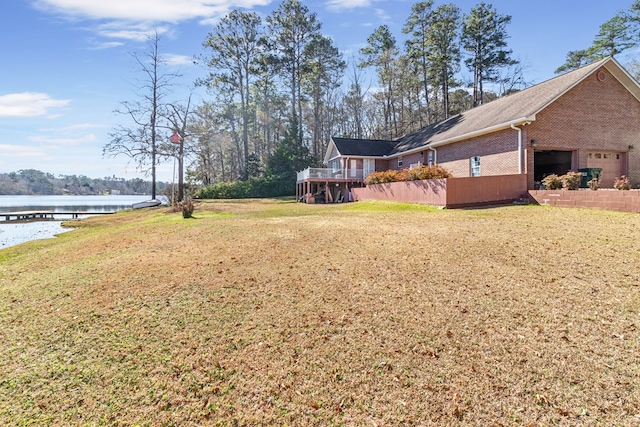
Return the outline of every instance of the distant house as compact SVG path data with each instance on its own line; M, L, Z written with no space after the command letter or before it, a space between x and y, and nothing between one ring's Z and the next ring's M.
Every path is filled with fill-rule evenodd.
M523 191L535 189L544 176L553 173L558 175L584 168L602 168L601 187L613 187L614 177L628 175L635 187L640 183L640 86L614 58L610 57L449 118L445 121L406 135L394 141L336 138L330 141L324 160L328 168L304 170L298 174L297 191L299 195L320 190L327 201L334 201L353 187L364 186L363 181L370 172L407 168L420 164L438 164L451 171L454 177L474 177L526 174L526 186Z

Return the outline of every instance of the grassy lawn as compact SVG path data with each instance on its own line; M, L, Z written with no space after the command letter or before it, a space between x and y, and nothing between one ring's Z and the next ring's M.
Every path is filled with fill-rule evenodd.
M161 208L83 219L77 229L54 239L31 242L0 251L0 425L134 425L167 426L228 425L463 426L640 425L640 215L592 210L516 206L471 210L435 210L428 207L387 203L361 203L327 206L270 200L202 202L188 221Z

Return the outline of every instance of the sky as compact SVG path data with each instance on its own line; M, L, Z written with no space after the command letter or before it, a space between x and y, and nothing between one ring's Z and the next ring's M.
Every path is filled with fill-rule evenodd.
M168 62L166 71L182 74L169 97L178 102L183 101L192 91L197 104L207 100L207 91L193 88L193 82L207 73L206 69L193 62L194 58L205 53L202 44L220 17L236 8L254 11L264 18L279 6L280 1L259 0L2 0L0 11L0 174L26 169L36 169L56 175L85 175L89 177L147 178L128 157L103 158L102 152L116 126L129 124L126 117L115 112L123 102L136 100L143 77L131 54L148 52L148 37L156 30L160 35L160 54ZM600 25L631 4L633 0L489 0L499 13L513 16L507 29L512 56L525 64L525 81L536 84L554 76L554 70L564 63L567 51L589 47ZM395 0L302 0L310 11L317 14L324 35L331 37L347 61L358 61L358 50L365 46L367 38L379 25L387 25L401 47L405 37L401 31L415 1ZM169 161L158 166L158 180L173 181L175 164ZM452 0L465 14L481 0ZM376 87L375 78L371 75L370 87ZM435 1L436 6L450 1ZM624 64L628 57L617 58Z

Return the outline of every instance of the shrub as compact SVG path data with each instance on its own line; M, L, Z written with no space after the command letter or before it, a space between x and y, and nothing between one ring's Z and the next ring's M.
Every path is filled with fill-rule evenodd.
M580 186L581 182L582 174L578 172L569 172L560 178L562 182L562 188L569 190L577 190Z
M436 179L449 178L453 176L449 171L442 167L437 165L429 167L428 166L421 165L408 171L409 180L419 180Z
M561 178L554 174L552 174L545 177L542 181L542 183L547 190L556 190L562 188L562 182Z
M191 218L195 208L191 197L187 197L180 203L183 216L183 218Z
M587 183L590 189L593 190L598 190L600 186L600 181L598 178L594 178L587 182Z
M417 180L449 178L453 175L443 167L435 165L437 166L419 166L411 169L391 170L380 172L375 172L369 175L365 180L365 185Z
M624 175L620 177L615 179L614 182L614 187L618 190L627 190L631 189L631 183L629 179L629 178Z
M268 176L259 178L252 177L245 181L225 182L205 186L197 191L195 195L195 199L228 199L273 197L295 195L295 178L275 176Z

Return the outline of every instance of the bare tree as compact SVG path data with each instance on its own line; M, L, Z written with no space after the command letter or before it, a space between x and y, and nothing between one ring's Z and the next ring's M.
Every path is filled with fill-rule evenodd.
M175 151L177 151L176 156L178 160L178 201L183 201L184 197L184 165L185 143L189 142L192 136L189 131L190 117L193 113L191 102L191 95L190 95L185 105L168 104L169 109L168 120L175 135L179 137L177 142L171 141L172 143L176 143L177 147Z
M159 47L160 37L157 31L148 40L149 51L142 53L135 53L131 54L144 77L137 88L138 92L136 99L131 101L123 101L121 109L115 111L129 117L131 124L118 126L110 135L111 141L103 147L103 156L112 157L123 155L127 156L137 163L137 167L146 173L150 172L152 180L151 197L156 199L156 169L160 156L158 150L158 131L161 126L163 104L162 100L168 94L172 79L180 76L174 73L163 73L161 69L165 62L159 54Z

